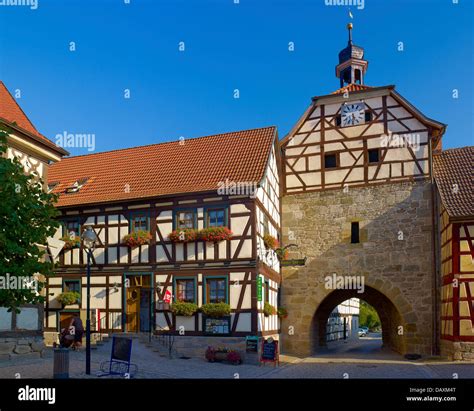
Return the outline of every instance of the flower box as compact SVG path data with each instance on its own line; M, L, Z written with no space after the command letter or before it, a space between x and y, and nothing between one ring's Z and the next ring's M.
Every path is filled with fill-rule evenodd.
M229 228L225 227L211 227L200 230L197 237L201 240L209 242L214 242L214 243L226 240L231 240L233 233Z
M63 307L69 305L75 304L78 303L81 296L78 292L70 291L65 291L67 292L63 292L57 296L57 300Z
M200 310L205 316L213 318L219 318L230 315L231 309L229 304L225 303L209 303L201 306Z
M149 231L142 230L138 230L140 231L133 232L125 236L124 235L123 241L127 246L131 248L135 248L142 245L149 244L152 238L152 237Z
M265 248L273 250L275 250L279 247L279 243L277 239L271 235L269 234L265 234L263 238Z
M198 309L198 307L196 304L188 302L176 301L171 306L171 310L175 315L189 317L194 315Z
M277 314L280 319L284 319L288 317L288 313L287 309L283 307L279 307L277 310Z
M234 365L238 365L242 363L241 355L236 351L223 347L216 348L212 347L208 347L205 354L205 358L210 362L222 362L226 361Z
M65 242L63 249L65 250L69 250L80 247L81 241L80 237L76 236L64 236L60 238L60 240Z
M270 316L276 314L276 310L274 306L267 302L265 302L263 312L265 316Z
M185 243L189 242L194 241L198 238L198 234L197 230L191 229L178 229L180 230L175 230L171 232L168 236L168 237L172 242L177 243Z

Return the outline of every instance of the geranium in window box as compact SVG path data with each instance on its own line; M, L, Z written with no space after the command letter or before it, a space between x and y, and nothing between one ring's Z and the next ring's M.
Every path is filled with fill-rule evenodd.
M214 242L214 243L226 240L231 240L233 233L229 228L225 227L210 227L200 230L198 235L199 239L209 242Z
M279 243L277 239L271 235L269 234L265 234L263 238L265 248L273 250L275 250L279 247Z
M220 318L225 316L230 315L231 309L230 305L226 303L220 302L222 303L210 303L202 305L201 309L200 310L202 313L208 317L215 318Z
M73 291L65 291L67 292L63 292L57 296L57 300L63 307L69 305L75 304L79 302L80 296L81 295L77 292Z
M189 302L175 301L171 306L171 310L175 315L180 316L185 316L189 317L194 315L198 309L198 306L194 303Z
M144 230L140 230L131 233L123 237L123 241L127 246L131 248L135 248L142 245L149 244L152 238L152 237L149 231Z
M79 248L80 246L81 241L80 237L76 236L64 236L60 238L60 240L65 242L63 249L66 250L74 249L75 248Z
M270 316L276 314L276 310L274 306L267 302L265 302L264 305L263 312L265 316Z
M275 252L279 261L286 260L288 257L288 249L281 247L279 247L275 249Z
M171 232L168 236L168 237L172 242L177 243L185 243L189 242L194 241L198 238L198 234L197 230L193 229L179 229Z

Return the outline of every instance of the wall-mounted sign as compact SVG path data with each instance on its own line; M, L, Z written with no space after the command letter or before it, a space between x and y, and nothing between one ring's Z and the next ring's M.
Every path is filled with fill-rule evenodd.
M231 327L230 326L230 316L226 316L221 318L212 318L203 316L203 328L204 334L209 335L226 335L230 334Z
M276 367L277 363L279 366L279 357L278 342L271 337L262 341L262 345L260 361L262 363L273 362Z
M259 337L257 336L247 336L246 339L246 352L258 352L258 343Z
M257 299L259 302L262 301L263 297L262 284L262 278L259 274L257 277Z
M172 295L170 291L168 290L166 290L163 300L164 303L166 304L170 304Z
M306 256L304 259L296 259L282 260L281 263L282 266L304 266L307 258Z

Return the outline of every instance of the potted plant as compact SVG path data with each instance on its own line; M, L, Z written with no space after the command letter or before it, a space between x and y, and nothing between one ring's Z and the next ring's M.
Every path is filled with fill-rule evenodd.
M279 243L277 239L273 236L269 234L265 234L263 238L265 248L273 250L275 250L279 247Z
M185 243L196 240L198 236L198 234L197 230L193 229L178 229L180 230L175 230L171 232L168 236L168 237L172 242L177 243Z
M235 365L240 365L242 362L241 355L236 351L231 351L227 353L227 355L226 360L232 364Z
M73 291L65 291L67 292L63 292L56 297L58 301L63 307L69 305L75 304L79 301L80 297L80 293Z
M202 305L201 309L200 309L202 313L208 317L215 318L220 318L225 316L230 315L231 309L229 304L221 302L222 303L210 303Z
M280 319L284 319L288 317L288 312L286 308L284 307L278 307L277 312L277 314Z
M288 257L288 249L283 247L279 247L275 249L275 252L279 261L286 260Z
M271 303L265 302L264 305L263 312L265 316L270 316L275 314L276 312L276 311L275 307L270 304Z
M231 240L233 233L229 228L225 227L209 227L199 231L198 235L198 239L209 242L214 242L214 243L226 240Z
M175 315L180 316L186 316L188 317L194 315L198 309L198 306L194 303L178 301L175 301L171 306L171 310Z
M125 236L124 235L123 241L128 247L133 248L146 244L149 244L152 238L152 237L149 231L144 230L140 230L131 233Z
M63 248L65 250L69 250L75 248L79 248L80 246L81 240L79 236L71 236L67 235L60 238L60 240L65 242L65 244Z

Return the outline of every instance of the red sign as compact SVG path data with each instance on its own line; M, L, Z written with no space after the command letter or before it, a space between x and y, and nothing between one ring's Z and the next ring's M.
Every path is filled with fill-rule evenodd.
M163 299L164 303L168 304L171 303L172 294L171 293L169 290L166 290L165 294Z

